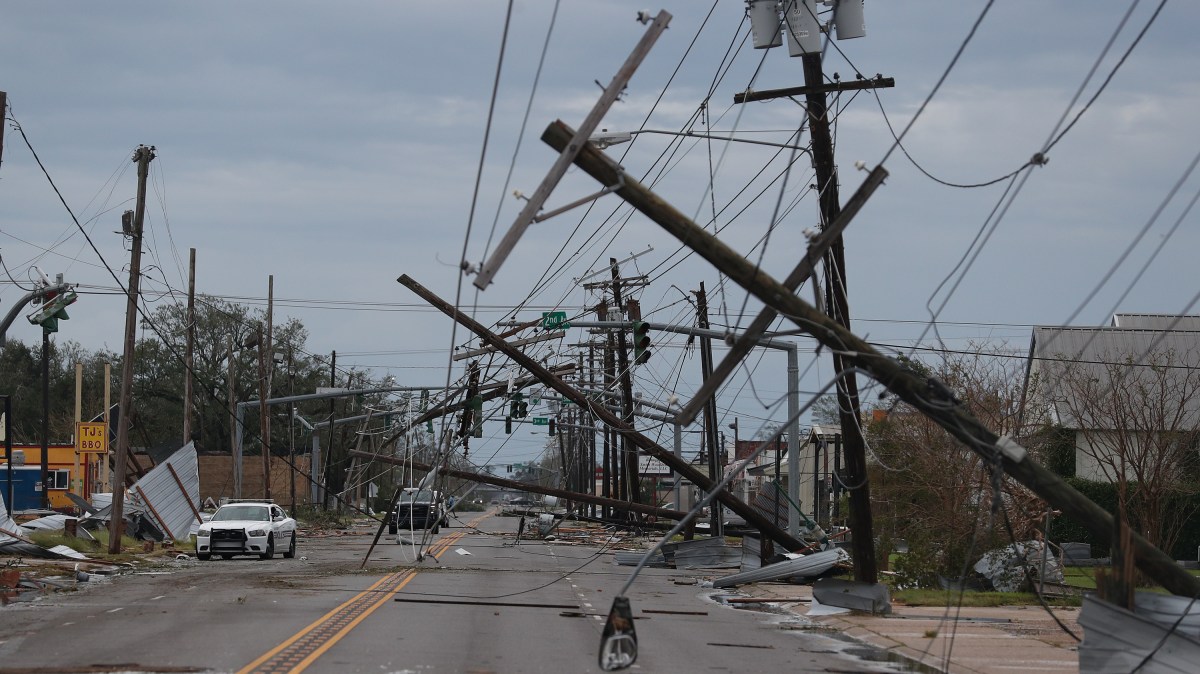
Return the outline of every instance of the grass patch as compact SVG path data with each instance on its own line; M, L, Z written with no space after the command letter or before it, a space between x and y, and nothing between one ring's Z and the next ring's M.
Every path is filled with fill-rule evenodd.
M925 589L892 590L892 600L896 603L912 606L950 606L981 607L1016 606L1038 605L1038 600L1034 593L1006 592L967 592L961 593L943 590ZM1047 605L1065 607L1081 605L1081 597L1077 596L1046 598Z
M159 543L154 543L154 550L145 552L145 542L126 535L122 536L120 552L115 554L108 554L109 533L106 528L89 532L97 541L93 541L78 537L69 537L62 531L39 531L31 533L29 537L34 543L47 548L63 545L75 550L96 561L115 563L141 561L156 561L160 558L172 559L176 554L193 552L195 548L194 540Z

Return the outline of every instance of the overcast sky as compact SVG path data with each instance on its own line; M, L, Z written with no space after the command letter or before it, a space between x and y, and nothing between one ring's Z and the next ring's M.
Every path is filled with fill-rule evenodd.
M522 204L510 192L532 193L556 156L537 138L555 118L577 127L642 34L636 11L666 9L675 17L601 126L610 130L695 130L786 144L804 117L798 103L786 99L735 107L734 92L802 85L801 64L783 49L752 50L742 0L662 4L569 0L557 8L553 0L515 1L482 179L473 199L508 3L287 2L9 4L0 23L0 90L64 197L124 284L129 246L118 234L121 211L132 207L137 175L129 157L139 143L155 146L145 240L147 304L182 300L189 247L197 250L197 291L262 306L273 274L277 314L304 321L311 353L338 352L338 363L414 385L444 385L452 324L394 281L405 272L451 301L457 296L464 240L469 263L479 263L509 227ZM1200 185L1187 171L1200 149L1200 71L1195 44L1200 4L1169 2L1115 74L1118 62L1149 21L1159 2L997 2L903 143L908 156L941 182L986 183L1019 170L1111 79L1097 99L1047 154L1049 163L985 188L948 187L919 172L893 139L929 95L985 7L982 1L954 2L867 2L867 37L833 42L826 55L825 74L894 77L895 87L832 99L843 202L871 168L883 160L891 176L846 232L847 273L855 331L885 345L911 346L942 301L939 331L951 350L976 340L1025 350L1034 324L1078 324L1105 324L1113 312L1195 312L1197 215L1184 213ZM634 294L654 321L692 324L688 292L706 284L715 327L746 325L758 307L740 290L613 196L530 228L485 293L462 278L461 305L485 324L560 308L575 316L598 299L574 281L608 262L653 248L622 268L625 276L646 275L650 284ZM715 209L722 239L755 260L778 203L781 222L769 239L762 266L779 279L789 272L818 218L810 161L802 154L780 190L789 150L642 134L635 143L609 148L632 175L709 228ZM13 279L27 286L32 264L81 285L81 298L57 337L120 352L125 305L107 271L76 228L11 122L7 124L0 172L0 254ZM726 424L739 417L742 437L785 415L782 353L755 355L718 401ZM678 338L657 334L654 360L637 372L638 388L655 399L674 389L685 400L698 384L699 356ZM478 451L501 462L533 457L543 439L523 429L507 441L497 422ZM599 186L574 170L547 201L551 208L595 191ZM816 390L831 374L831 364L805 350L803 391ZM5 277L0 280L0 312L24 294ZM587 334L573 329L562 343L536 350L566 353ZM19 318L9 337L33 343L38 330ZM966 274L938 289L967 255ZM517 143L535 83L525 136ZM1103 53L1132 4L1129 21ZM541 78L534 77L550 31Z

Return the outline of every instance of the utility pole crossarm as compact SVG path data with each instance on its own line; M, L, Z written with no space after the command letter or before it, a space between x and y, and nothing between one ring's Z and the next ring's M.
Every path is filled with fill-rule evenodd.
M607 112L623 91L631 77L670 22L672 15L664 10L659 12L635 48L583 122L571 141L562 149L560 155L535 192L528 200L511 227L493 252L491 258L482 265L473 283L479 290L486 290L496 272L514 248L526 229L531 225L550 194L560 181L573 161L576 153L588 144L588 140Z
M941 386L932 380L923 379L902 367L897 361L882 354L831 317L819 311L662 199L635 181L626 179L624 188L618 194L761 301L774 308L829 349L842 355L846 362L866 372L895 395L935 422L961 442L1068 516L1104 542L1110 541L1114 530L1113 516L1069 485L1063 479L1025 455L1013 441L1000 438L956 402L939 393ZM1174 594L1200 598L1200 581L1136 532L1131 532L1131 542L1137 567ZM575 163L602 183L619 169L599 151L588 147L577 158ZM553 147L568 130L561 123L552 125L542 137Z
M874 78L846 82L836 81L815 86L804 86L770 90L756 91L748 91L734 95L734 104L771 100L784 97L799 96L817 93L821 94L848 91L854 91L878 88L890 88L895 86L894 78L878 76Z

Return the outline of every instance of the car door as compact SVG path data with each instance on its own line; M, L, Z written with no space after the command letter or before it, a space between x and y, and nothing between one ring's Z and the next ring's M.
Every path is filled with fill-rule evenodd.
M276 533L276 539L282 541L288 540L292 534L292 529L287 526L287 517L280 507L272 505L271 508L272 528Z

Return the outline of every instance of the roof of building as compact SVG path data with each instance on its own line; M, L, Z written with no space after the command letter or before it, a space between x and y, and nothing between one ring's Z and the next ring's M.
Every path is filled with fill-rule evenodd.
M1200 376L1200 316L1173 316L1142 314L1116 314L1110 327L1035 326L1033 331L1026 382L1026 400L1051 414L1050 421L1069 428L1111 429L1117 422L1095 410L1088 410L1087 400L1105 397L1115 385L1125 390L1139 384L1156 386L1163 396L1183 399L1182 413L1189 419L1180 429L1200 426Z

